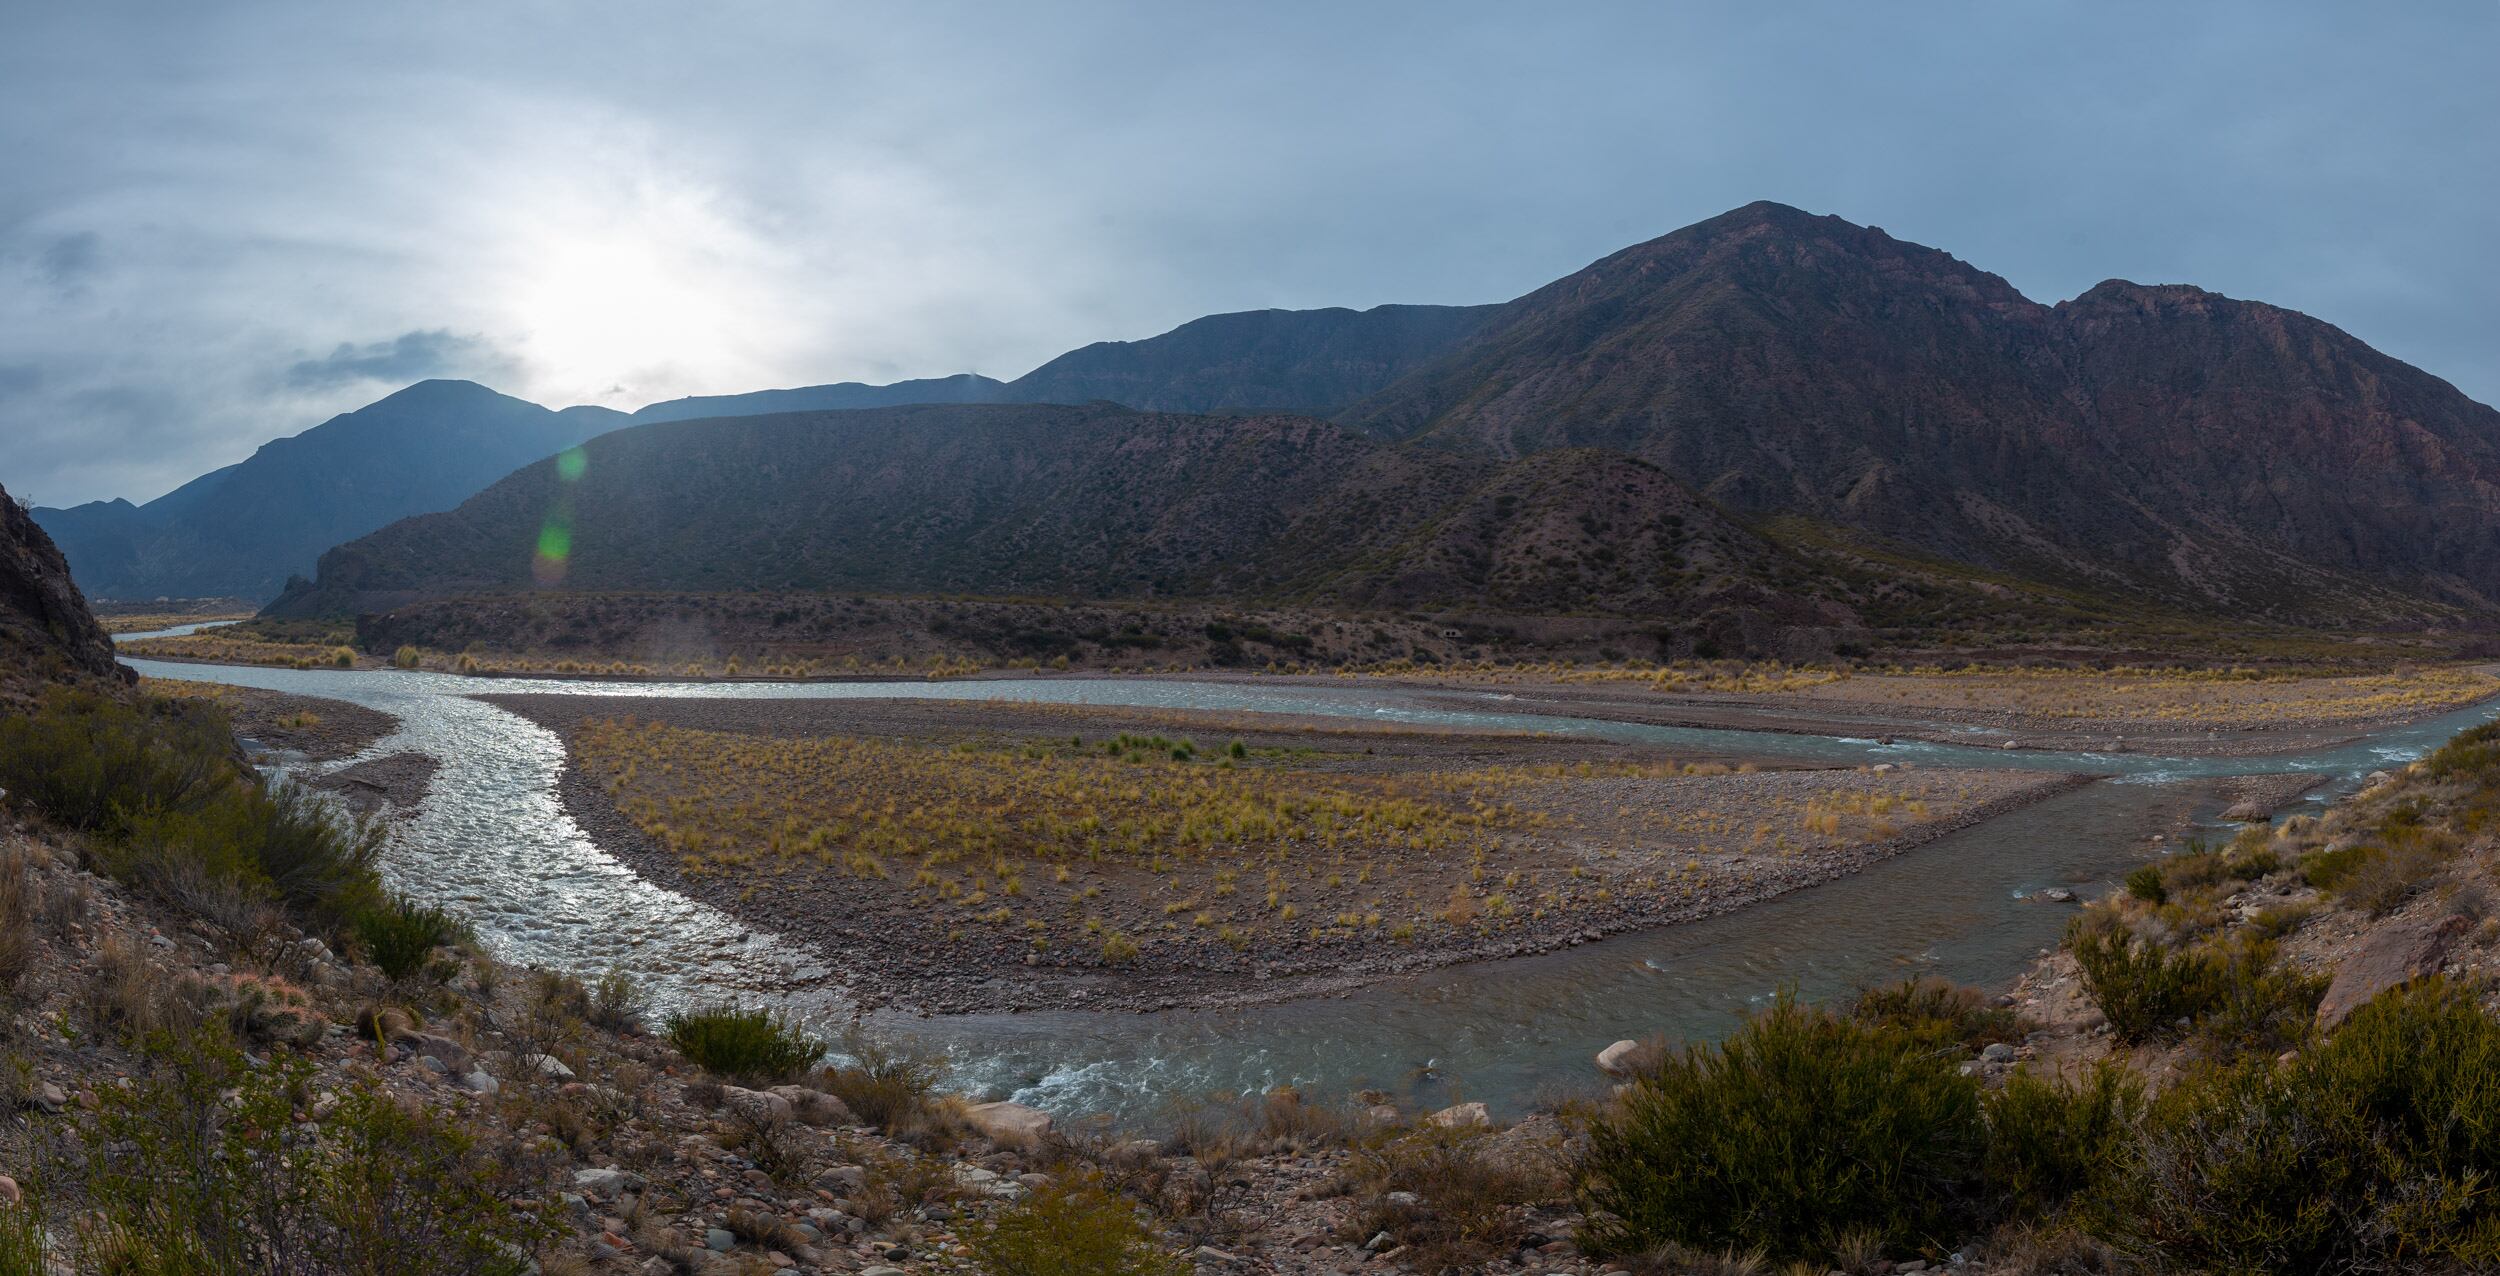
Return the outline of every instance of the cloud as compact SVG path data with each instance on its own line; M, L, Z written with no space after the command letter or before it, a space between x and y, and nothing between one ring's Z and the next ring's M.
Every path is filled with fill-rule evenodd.
M37 259L37 275L45 282L62 291L75 291L102 269L101 237L94 231L83 231L58 237L43 248Z
M298 390L321 389L361 382L382 382L397 385L448 375L492 376L496 370L508 370L513 362L479 337L457 335L446 329L411 331L389 340L365 344L341 343L328 356L296 362L287 370L286 384Z

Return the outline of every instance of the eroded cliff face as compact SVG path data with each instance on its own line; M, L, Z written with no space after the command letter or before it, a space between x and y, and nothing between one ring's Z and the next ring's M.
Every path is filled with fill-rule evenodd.
M0 700L20 699L45 682L90 680L135 681L135 675L115 662L112 643L71 578L64 556L20 504L0 488Z

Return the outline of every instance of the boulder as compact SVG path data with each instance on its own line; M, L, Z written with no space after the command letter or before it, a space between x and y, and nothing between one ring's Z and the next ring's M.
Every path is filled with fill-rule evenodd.
M1629 1078L1635 1072L1638 1059L1642 1052L1640 1043L1634 1040L1627 1039L1616 1041L1599 1052L1595 1060L1597 1068L1606 1075L1620 1079Z
M1452 1106L1434 1113L1426 1119L1431 1125L1444 1128L1483 1128L1491 1126L1491 1119L1486 1105L1480 1102L1469 1102Z
M755 1091L734 1086L722 1086L720 1105L751 1120L762 1122L790 1121L795 1116L792 1103L777 1093Z
M590 1196L610 1198L627 1191L639 1190L643 1182L641 1176L617 1167L580 1169L573 1174L573 1185L576 1190Z
M5 1175L0 1175L0 1204L14 1205L20 1203L22 1196L21 1190L14 1179Z
M838 1096L803 1086L785 1085L772 1087L769 1093L788 1102L798 1119L810 1125L819 1126L849 1125L855 1123L855 1117Z
M2228 808L2224 813L2224 819L2241 822L2263 822L2269 818L2271 812L2265 805L2252 799L2242 801Z
M435 1059L452 1073L465 1073L475 1070L475 1060L468 1048L447 1037L420 1031L405 1031L392 1038L392 1045L416 1057Z
M1029 1146L1052 1131L1055 1122L1050 1115L1028 1106L1010 1102L976 1104L966 1112L966 1120L973 1128L994 1143L1006 1146Z
M2340 967L2319 1005L2316 1018L2321 1029L2332 1029L2357 1009L2385 990L2441 971L2452 943L2467 929L2467 920L2453 916L2435 922L2426 919L2389 925L2376 932Z

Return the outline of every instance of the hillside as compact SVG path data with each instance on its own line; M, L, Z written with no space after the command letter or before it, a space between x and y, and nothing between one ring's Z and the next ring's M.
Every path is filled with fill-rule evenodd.
M17 502L0 489L0 702L26 693L36 681L117 678L126 674L115 661L111 641L88 609L54 543Z
M2108 283L2056 308L2029 301L1999 277L1874 229L1763 202L1618 253L1504 306L1466 341L1340 417L1381 436L1508 457L1559 447L1601 447L1643 458L1743 514L1799 516L1983 566L2093 591L2143 592L2185 607L2397 616L2409 609L2393 592L2483 607L2500 587L2500 504L2493 501L2500 414L2322 322L2286 310L2183 288Z
M1153 338L1132 342L1099 342L1063 355L1005 386L1001 402L1079 404L1101 399L1148 411L1196 413L1227 411L1328 415L1376 391L1462 340L1496 307L1385 305L1362 311L1337 308L1304 311L1268 310L1221 314L1198 319Z
M98 598L134 599L220 595L267 599L277 593L289 576L308 571L322 550L413 513L449 508L500 476L625 421L623 415L593 408L555 412L464 381L426 381L296 435L266 443L249 459L213 472L143 506L117 500L34 514L55 535L85 590Z
M1843 587L1723 516L1650 465L1598 451L1562 453L1514 462L1386 445L1310 417L1189 417L1100 405L930 407L645 425L591 440L576 480L551 462L526 468L449 513L409 520L324 555L318 584L272 607L279 614L382 610L424 596L558 584L569 590L791 590L1151 598L1297 597L1334 606L1454 608L1650 616L1694 625L1721 607L1779 603L1784 616L1817 624L1848 623Z

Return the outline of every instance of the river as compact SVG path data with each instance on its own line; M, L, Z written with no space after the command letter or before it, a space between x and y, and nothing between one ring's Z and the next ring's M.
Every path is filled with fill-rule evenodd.
M1249 1009L1138 1014L1069 1011L916 1019L871 1014L867 1026L948 1051L958 1086L1055 1110L1151 1122L1180 1102L1292 1083L1319 1097L1375 1087L1418 1105L1474 1098L1515 1113L1547 1093L1590 1085L1594 1051L1620 1037L1713 1038L1783 986L1815 999L1919 973L2001 985L2055 941L2071 909L2037 899L2051 885L2088 891L2141 861L2150 834L2215 815L2196 778L2299 770L2329 777L2313 801L2349 790L2362 774L2421 756L2457 731L2500 714L2490 702L2307 754L2176 758L1654 726L1505 712L1503 693L1235 681L1069 677L941 682L660 684L475 677L402 670L298 670L127 660L146 677L219 682L345 700L393 715L402 726L359 757L418 750L442 762L425 802L394 831L383 869L396 886L463 912L499 957L586 974L629 970L662 1006L729 997L776 1000L822 1024L850 1018L839 971L718 911L647 883L596 848L564 811L554 788L565 753L556 735L470 695L524 692L624 696L1008 699L1339 716L1385 722L1547 732L1771 759L2044 769L2114 776L1932 842L1854 875L1710 920L1610 939L1542 956L1460 966L1385 981L1345 995Z

